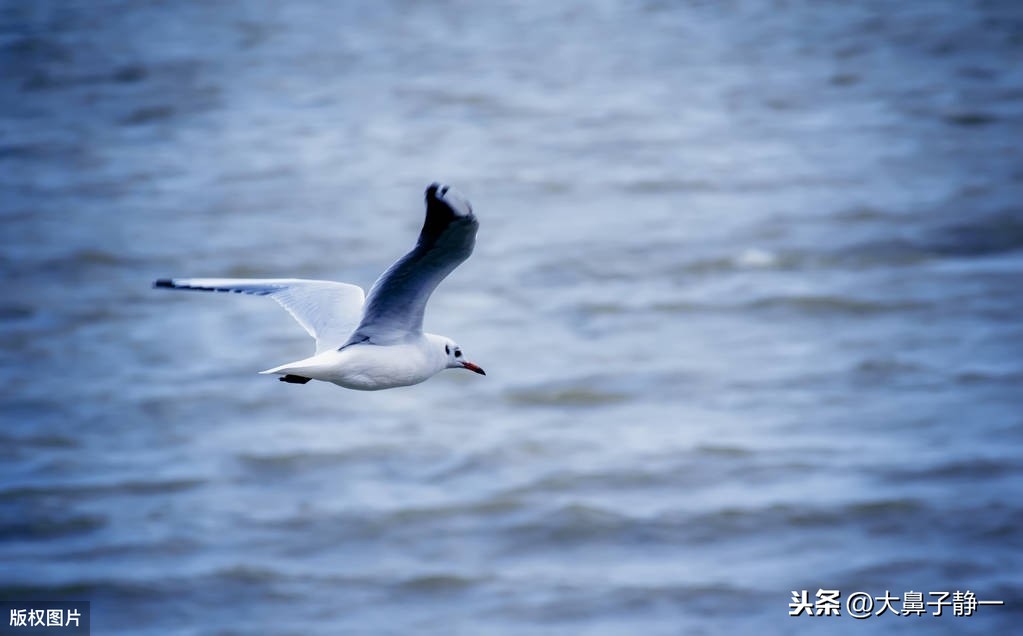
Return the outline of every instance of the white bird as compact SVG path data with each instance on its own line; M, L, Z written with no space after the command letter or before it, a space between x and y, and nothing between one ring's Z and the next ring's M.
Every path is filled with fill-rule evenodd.
M162 288L241 293L268 296L283 306L316 341L316 355L260 372L279 375L281 381L300 384L318 379L356 390L376 390L417 384L448 368L463 368L485 376L484 369L465 359L460 347L447 337L423 332L422 327L425 308L430 295L440 282L473 252L478 224L469 202L455 189L434 182L425 191L426 211L425 220L415 247L386 270L375 283L366 297L357 285L327 281L295 279L247 279L179 278L155 280L154 288Z

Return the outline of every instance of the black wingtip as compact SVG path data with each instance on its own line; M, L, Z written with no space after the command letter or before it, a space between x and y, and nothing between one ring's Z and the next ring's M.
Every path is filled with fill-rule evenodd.
M461 192L448 185L435 182L426 188L425 198L428 216L432 210L445 212L440 216L455 218L473 218L473 212L471 204Z
M450 188L450 186L437 182L433 182L426 188L425 195L425 199L438 198L444 196Z
M155 288L174 288L175 286L172 279L166 278L161 278L154 281L152 287Z

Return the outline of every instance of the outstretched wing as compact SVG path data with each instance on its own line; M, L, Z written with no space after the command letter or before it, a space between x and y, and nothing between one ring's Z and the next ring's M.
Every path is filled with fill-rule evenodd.
M425 307L431 294L440 282L473 252L478 223L467 200L453 188L435 183L428 187L425 194L426 212L424 224L415 247L385 271L370 290L360 324L345 344L364 342L387 344L404 339L411 333L421 333Z
M270 297L286 309L307 332L316 339L316 353L339 347L350 335L358 323L364 300L364 291L358 286L339 282L297 279L255 279L175 278L155 280L154 288L163 288L221 292L231 292Z

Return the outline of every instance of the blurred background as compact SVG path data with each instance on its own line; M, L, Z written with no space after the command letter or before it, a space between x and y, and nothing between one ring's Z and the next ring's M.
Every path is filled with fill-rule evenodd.
M7 291L0 305L0 598L92 600L95 634L680 634L1009 633L1023 621L1023 322L1023 4L1009 1L817 2L790 0L536 2L10 2L0 4L0 268ZM151 280L163 276L298 277L344 280L365 286L413 244L422 220L424 187L435 180L453 184L469 197L482 223L475 255L438 288L427 313L427 330L452 336L489 375L448 371L421 385L373 394L323 384L288 385L254 372L311 354L313 342L267 298L155 292ZM966 590L1006 606L981 606L973 617L829 617L787 617L793 590L875 594Z

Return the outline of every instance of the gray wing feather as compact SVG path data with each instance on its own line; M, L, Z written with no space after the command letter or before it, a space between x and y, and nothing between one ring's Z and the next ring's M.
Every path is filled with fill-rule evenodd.
M433 291L446 276L471 255L475 244L478 222L465 198L455 190L435 183L428 187L425 194L427 215L415 247L385 271L371 288L365 304L362 320L345 345L366 342L377 344L387 344L402 340L413 334L421 332L426 304Z
M176 278L156 280L154 287L160 288L239 293L270 297L287 310L295 319L316 341L316 353L336 348L346 341L359 321L364 299L364 291L358 286L339 282L296 279L230 279L208 278Z

